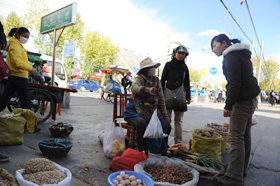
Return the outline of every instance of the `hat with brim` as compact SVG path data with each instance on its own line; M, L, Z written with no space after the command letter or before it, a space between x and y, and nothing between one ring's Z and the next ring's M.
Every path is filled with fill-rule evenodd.
M155 67L156 68L160 66L160 63L154 63L150 57L148 57L146 58L140 62L140 69L137 74L143 69L151 67Z

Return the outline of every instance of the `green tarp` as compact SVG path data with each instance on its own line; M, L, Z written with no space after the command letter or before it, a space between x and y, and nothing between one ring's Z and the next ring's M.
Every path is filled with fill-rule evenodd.
M28 60L33 63L35 63L35 61L39 62L43 62L41 58L39 56L33 55L26 55L28 56ZM7 52L7 51L2 50L1 52L4 58L6 58Z

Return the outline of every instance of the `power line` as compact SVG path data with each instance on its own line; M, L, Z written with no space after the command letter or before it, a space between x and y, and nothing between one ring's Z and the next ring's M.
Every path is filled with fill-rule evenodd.
M247 9L251 20L251 22L253 26L254 31L259 45L261 47L260 41L257 33L256 30L253 19L251 15L251 14L247 0L245 0Z
M238 26L240 29L250 42L251 44L252 42L252 41L247 35L236 20L231 13L223 1L224 0L220 0L220 1L224 6L225 8L228 12L232 18Z
M260 49L261 47L261 46L259 38L256 30L252 16L249 8L248 1L249 0L245 0L247 9L250 17L253 28L258 42ZM263 53L262 52L263 62L264 60L265 69L268 75L270 74L268 68L266 64L266 61ZM260 61L259 58L258 60ZM255 52L256 54L256 51Z
M223 4L225 8L228 12L232 18L238 26L243 33L251 43L252 45L252 41L247 35L236 20L231 13L223 1L224 0L220 0L222 4ZM252 17L249 9L249 4L248 6L247 0L244 1L246 1L246 5L251 19L251 21L253 25L254 30L258 41L259 46L261 47L259 39L256 31ZM263 52L262 55L264 62L265 69L267 74L270 74L267 66L266 63ZM255 48L254 47L254 51L256 55L257 60L260 62L260 60L257 53Z

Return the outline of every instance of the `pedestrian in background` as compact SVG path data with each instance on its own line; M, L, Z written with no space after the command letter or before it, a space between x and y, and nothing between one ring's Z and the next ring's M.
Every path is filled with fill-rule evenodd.
M167 88L171 90L173 90L177 89L183 84L185 89L186 97L186 101L187 103L184 107L185 108L173 108L170 105L166 104L169 120L170 124L172 120L172 111L174 111L174 140L175 144L180 143L182 143L182 127L184 111L185 113L187 110L187 105L188 104L190 104L191 98L190 88L189 71L187 65L185 64L185 60L189 53L185 47L183 46L178 46L174 51L172 56L172 60L171 61L166 63L164 68L163 71L161 79L161 84L164 92L165 88Z
M7 43L5 34L3 28L1 21L0 22L0 50L4 49ZM3 154L0 152L0 162L4 162L9 161L10 158L8 158L10 157Z
M130 89L132 85L132 81L128 74L124 73L126 74L123 74L123 78L121 80L121 85L122 85L124 89L124 93L127 94L128 89Z
M5 89L2 96L0 98L0 112L4 110L8 102L14 93L16 92L19 98L21 104L21 108L27 109L31 109L31 104L28 86L28 77L30 71L36 78L39 74L38 71L30 65L29 66L27 55L27 51L24 49L23 44L27 44L30 33L27 28L23 27L19 28L13 28L9 33L10 38L9 39L7 45L5 49L7 52L6 61L8 65L12 72L11 76L8 77L8 81ZM35 132L38 132L40 129L36 127Z
M241 43L238 39L230 39L225 34L221 34L212 38L211 45L212 51L218 56L223 56L223 73L227 81L226 90L227 97L223 113L223 117L230 117L230 134L229 141L231 146L230 151L230 161L225 173L219 175L213 178L217 185L230 185L239 186L244 185L243 179L246 175L251 149L251 134L252 116L254 109L254 102L260 91L257 80L253 74L253 69L251 59L251 53L249 49L249 45Z

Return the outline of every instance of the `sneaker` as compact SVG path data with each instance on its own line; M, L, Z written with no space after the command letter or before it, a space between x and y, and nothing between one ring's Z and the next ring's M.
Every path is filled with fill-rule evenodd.
M35 131L32 133L36 133L40 131L41 129L40 128L36 126Z
M242 182L229 177L224 175L219 175L221 176L215 176L213 179L213 180L217 186L243 186L243 183Z
M9 161L10 157L2 154L0 152L0 162L5 162Z

